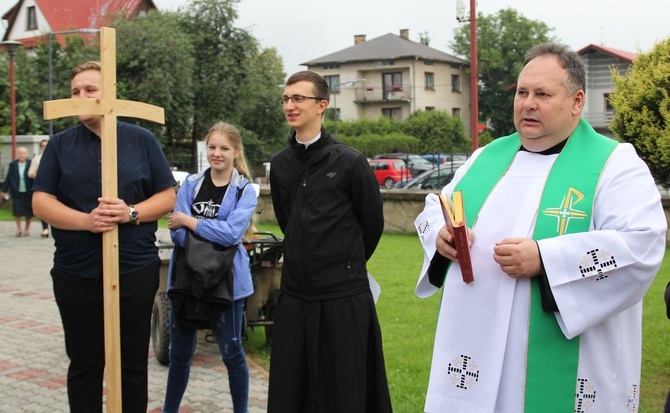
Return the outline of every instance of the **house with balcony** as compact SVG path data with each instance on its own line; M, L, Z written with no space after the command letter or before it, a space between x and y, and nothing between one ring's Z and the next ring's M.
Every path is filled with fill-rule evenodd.
M390 33L367 41L366 35L354 35L354 45L339 51L302 63L307 69L323 75L332 90L330 106L340 120L354 120L363 118L376 119L382 116L398 119L406 119L415 111L441 110L462 119L466 133L469 137L470 111L470 84L467 70L470 62L409 39L409 30L403 28L398 35Z
M585 64L586 76L586 99L582 114L583 118L589 122L595 130L605 135L612 136L609 126L614 116L614 110L609 101L609 96L614 87L610 68L615 68L620 75L625 75L638 54L599 45L591 44L577 51Z

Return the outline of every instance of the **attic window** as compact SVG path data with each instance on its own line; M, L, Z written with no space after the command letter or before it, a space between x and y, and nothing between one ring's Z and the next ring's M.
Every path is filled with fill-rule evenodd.
M37 30L38 28L35 6L29 6L31 7L27 7L27 13L26 30Z

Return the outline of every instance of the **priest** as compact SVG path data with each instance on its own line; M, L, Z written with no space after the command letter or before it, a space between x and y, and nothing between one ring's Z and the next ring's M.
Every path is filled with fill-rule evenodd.
M425 411L459 413L529 412L553 412L626 413L639 411L642 299L660 267L664 255L667 226L659 192L646 164L637 156L633 147L598 134L581 116L585 101L585 68L578 55L562 44L547 43L534 46L525 57L514 100L514 120L517 133L498 139L476 151L441 193L449 197L455 189L462 191L469 234L474 282L464 283L451 229L445 226L437 195L427 196L425 209L414 222L426 255L415 293L425 298L443 288Z

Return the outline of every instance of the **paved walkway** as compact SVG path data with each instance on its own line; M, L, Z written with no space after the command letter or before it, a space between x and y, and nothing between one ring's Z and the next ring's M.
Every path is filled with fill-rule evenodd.
M68 362L64 347L61 323L53 295L50 273L54 248L52 238L40 239L41 226L38 220L32 224L30 237L14 238L15 226L13 222L0 222L0 413L68 413L66 377ZM232 412L226 371L215 343L207 343L201 334L196 350L190 380L180 412L187 413ZM149 374L149 400L148 411L152 413L160 412L164 396L167 373L167 367L159 365L150 349ZM267 371L250 360L250 413L265 412L267 403ZM158 239L165 239L165 233L161 231Z

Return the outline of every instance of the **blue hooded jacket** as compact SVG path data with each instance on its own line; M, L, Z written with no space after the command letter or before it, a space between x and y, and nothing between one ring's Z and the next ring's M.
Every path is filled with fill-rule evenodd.
M241 242L244 234L251 222L251 218L257 204L257 198L254 188L248 185L249 181L234 168L230 184L224 196L216 219L209 219L199 220L194 233L208 241L225 246L238 245L238 249L233 262L234 279L233 284L235 301L253 295L253 284L249 264L249 255ZM182 183L178 192L175 210L186 214L190 216L192 203L201 187L206 171L195 174L189 175ZM174 244L184 248L187 228L171 229L171 237ZM173 283L173 269L175 257L174 253L169 264L167 290L171 290ZM238 189L244 187L242 195L238 198Z

